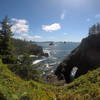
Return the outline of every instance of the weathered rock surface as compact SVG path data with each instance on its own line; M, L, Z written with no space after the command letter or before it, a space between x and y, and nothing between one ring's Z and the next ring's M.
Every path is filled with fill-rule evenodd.
M57 68L55 72L56 76L57 74L58 79L65 79L67 83L71 82L70 75L73 68L73 67L77 67L78 69L77 74L76 72L75 78L79 77L81 75L85 74L90 70L92 70L98 67L99 65L100 67L100 34L94 34L92 35L91 35L83 39L79 46L70 53L69 56L67 56L64 60Z

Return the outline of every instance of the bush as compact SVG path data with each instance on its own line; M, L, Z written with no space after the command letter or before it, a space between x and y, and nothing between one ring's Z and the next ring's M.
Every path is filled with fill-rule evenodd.
M15 64L17 61L17 57L16 56L8 55L3 55L2 57L1 55L2 62L5 64Z

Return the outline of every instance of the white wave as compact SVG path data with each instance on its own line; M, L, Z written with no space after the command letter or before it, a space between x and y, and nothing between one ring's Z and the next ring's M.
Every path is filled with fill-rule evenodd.
M46 68L49 68L49 64L46 64Z
M74 67L71 72L71 76L75 77L73 76L75 76L78 69L77 67Z
M41 60L37 60L33 61L32 65L37 64L47 59L39 59Z
M51 53L51 51L45 48L44 50L43 48L43 52L48 54L50 58L51 54L50 51Z

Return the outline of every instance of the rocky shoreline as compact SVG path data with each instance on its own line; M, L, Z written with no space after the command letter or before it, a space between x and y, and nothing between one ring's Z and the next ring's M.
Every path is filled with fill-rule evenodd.
M60 63L60 64L57 68L55 72L56 76L57 74L58 79L65 79L67 83L71 82L71 77L70 79L71 72L74 67L77 67L78 68L78 72L77 70L75 77L76 78L82 75L87 73L88 71L98 68L100 65L100 33L98 34L94 34L90 35L82 40L82 41L79 46L72 51L64 60L64 61Z

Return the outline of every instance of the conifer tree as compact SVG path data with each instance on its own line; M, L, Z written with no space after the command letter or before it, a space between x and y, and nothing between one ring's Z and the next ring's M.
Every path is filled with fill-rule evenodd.
M90 27L89 31L89 35L96 34L100 34L100 24L98 23L96 24L95 24L91 27Z
M95 24L91 27L90 27L89 31L89 35L95 34L96 30L96 25Z
M10 21L8 17L7 16L3 19L4 20L0 22L1 26L0 33L0 55L4 63L10 64L8 63L14 63L15 60L13 59L15 58L13 52L14 48L12 44L12 40L11 42L12 39L11 38L13 34L12 33L11 28L12 24L11 26Z

